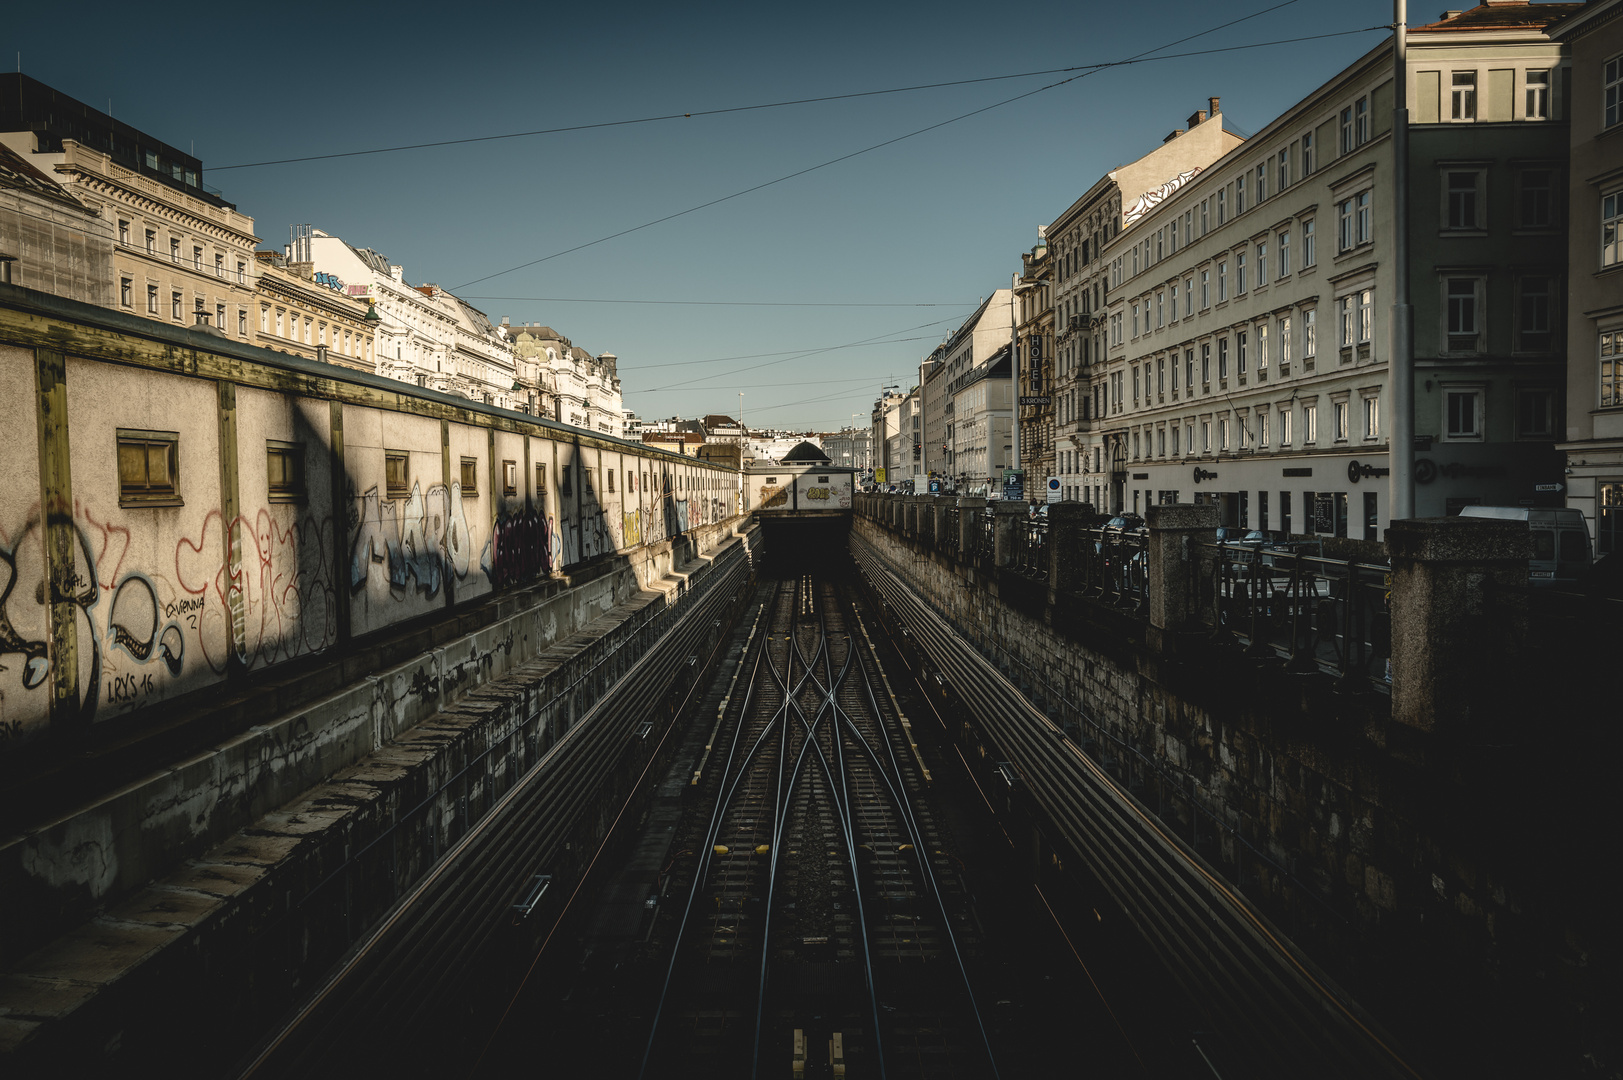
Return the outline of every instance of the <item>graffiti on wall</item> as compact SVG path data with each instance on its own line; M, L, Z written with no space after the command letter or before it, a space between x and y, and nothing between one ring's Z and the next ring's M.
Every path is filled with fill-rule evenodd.
M553 567L548 521L531 510L506 516L496 522L493 531L489 564L483 568L494 585L505 586L528 582L551 571Z
M329 648L338 638L330 568L332 519L292 516L267 508L227 523L218 510L207 513L196 535L182 535L164 553L146 552L147 566L132 551L132 528L100 517L80 502L70 519L74 540L72 567L48 583L38 505L31 509L15 535L0 531L0 741L11 741L42 732L49 719L53 657L48 646L47 595L74 610L79 694L73 713L81 723L156 702L222 675L233 657L250 668ZM228 540L239 556L237 573L231 576L225 557Z
M372 565L387 565L387 578L390 590L415 591L429 598L438 595L448 576L463 581L472 567L472 536L464 512L460 483L430 485L426 493L414 482L410 496L399 500L381 499L376 485L363 494L351 552L350 587L358 591L370 580Z

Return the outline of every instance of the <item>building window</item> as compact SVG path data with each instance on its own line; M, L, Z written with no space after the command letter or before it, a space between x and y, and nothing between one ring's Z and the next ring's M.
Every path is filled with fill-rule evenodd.
M1525 72L1525 119L1549 119L1549 106L1550 72L1547 68L1539 70L1529 70Z
M409 454L404 451L385 451L385 468L386 494L389 499L406 498L410 495Z
M120 300L121 306L128 308L132 306L133 300L133 281L129 278L120 278Z
M1199 203L1200 226L1200 235L1203 236L1208 232L1209 214L1208 205L1209 200L1204 199Z
M1270 445L1270 438L1269 417L1266 410L1259 408L1256 415L1256 441L1259 449L1268 449Z
M1210 428L1210 421L1203 419L1200 423L1200 441L1202 453L1209 453L1211 449Z
M1609 128L1623 121L1623 53L1606 61L1603 74L1604 89L1603 98L1603 128Z
M1519 172L1518 225L1523 228L1547 228L1553 224L1553 175L1551 169L1524 169Z
M1247 173L1241 172L1235 180L1235 211L1238 216L1245 211L1247 199Z
M1255 181L1255 196L1257 204L1261 204L1266 198L1266 185L1267 167L1266 163L1261 163L1256 166Z
M216 320L215 324L223 333L226 328L226 305L217 303L215 312Z
M1132 323L1132 337L1137 338L1140 334L1139 306L1136 302L1131 305Z
M1203 390L1209 390L1211 361L1211 343L1202 343L1201 348L1201 379Z
M128 245L130 241L130 220L119 219L118 224L118 232L119 244Z
M1178 317L1178 299L1179 285L1175 283L1170 286L1169 291L1170 295L1169 300L1170 318L1175 322Z
M1369 98L1361 97L1354 102L1354 110L1355 140L1357 146L1369 142L1370 132Z
M1552 439L1554 435L1554 391L1547 389L1518 389L1516 397L1517 437L1531 439Z
M1268 249L1266 241L1258 241L1256 248L1257 283L1259 287L1267 284L1269 280L1268 273Z
M1316 309L1310 308L1303 311L1303 332L1302 353L1305 361L1313 359L1316 355Z
M1362 398L1364 419L1363 426L1363 439L1368 440L1374 440L1379 438L1380 434L1379 411L1379 398L1371 396Z
M1602 332L1599 336L1600 406L1605 407L1623 406L1623 332Z
M193 250L193 265L195 270L201 271L203 268L203 248L194 245Z
M1301 264L1304 269L1314 266L1316 261L1315 224L1312 219L1302 222L1302 260Z
M1289 164L1290 150L1288 146L1278 151L1277 160L1276 192L1285 190L1290 184L1290 168Z
M236 279L239 284L245 283L245 263L239 260L236 264Z
M237 331L239 335L244 336L248 335L248 319L247 310L243 308L239 308L237 314Z
M1192 317L1193 313L1194 297L1194 278L1186 278L1184 285L1184 318Z
M470 497L478 494L478 459L474 457L461 457L459 473L461 493L463 497Z
M260 331L263 333L269 330L269 306L262 306L260 313Z
M1476 116L1476 72L1452 72L1452 120L1474 120Z
M223 254L216 253L214 257L214 269L217 278L225 278L225 258Z
M1194 388L1194 361L1195 353L1194 349L1187 349L1184 354L1185 366L1185 388L1192 393ZM1176 389L1176 378L1174 378L1174 389Z
M147 285L147 309L150 314L157 315L159 306L158 295L158 287L154 285Z
M1164 326L1165 322L1165 297L1163 293L1157 292L1155 301L1156 311L1156 326L1158 329Z
M1338 203L1338 251L1345 252L1369 242L1371 233L1370 201L1372 193L1365 191Z
M1245 380L1248 370L1249 335L1247 331L1241 330L1236 333L1236 365L1237 373L1242 382Z
M1445 391L1446 439L1461 441L1482 441L1482 391L1478 389L1449 389Z
M1210 269L1203 269L1200 273L1200 306L1201 310L1207 310L1210 306Z
M1261 323L1256 328L1256 370L1259 381L1267 378L1268 358L1268 323Z
M179 238L170 238L170 255L172 263L179 264L181 261L180 248L181 246Z
M1246 253L1242 251L1235 254L1236 270L1236 295L1246 294L1248 286L1247 263Z
M171 297L171 318L178 321L182 318L182 294L178 292L172 292Z
M1481 171L1463 171L1451 170L1445 172L1446 196L1445 200L1446 210L1445 228L1459 230L1474 230L1480 228L1479 207L1479 188L1482 177Z
M1218 339L1217 343L1218 361L1218 376L1220 384L1224 384L1229 374L1229 341L1226 336Z
M305 502L307 495L304 467L304 447L300 444L267 440L267 464L268 494L270 502Z
M1228 264L1226 260L1218 263L1217 270L1217 299L1220 304L1228 300L1228 287L1227 282Z
M1350 153L1354 147L1353 134L1353 119L1352 110L1349 105L1341 111L1340 118L1340 152L1344 155Z
M1313 173L1315 167L1314 158L1314 136L1312 132L1308 132L1303 135L1301 140L1302 154L1302 173L1304 177Z
M1280 371L1281 375L1287 375L1289 371L1289 364L1292 358L1292 320L1290 315L1280 316L1279 325L1279 349Z
M1623 550L1623 481L1611 481L1598 484L1597 501L1597 554L1609 554Z
M1357 331L1357 341L1359 345L1368 346L1373 340L1373 310L1372 289L1363 289L1357 295L1357 310L1358 314Z
M1527 352L1542 352L1550 349L1551 337L1551 293L1550 278L1543 276L1526 276L1519 280L1518 326L1519 350Z
M502 463L503 495L507 497L514 497L518 495L518 466L516 460L504 460Z
M1343 297L1338 301L1339 325L1339 345L1346 354L1343 359L1350 359L1350 351L1355 341L1355 321L1356 315L1355 298L1352 294Z
M1601 267L1616 265L1623 260L1623 189L1603 195L1602 200L1601 226L1602 240Z
M1316 403L1305 403L1302 407L1303 446L1309 446L1317 444Z
M1479 337L1479 306L1480 278L1447 278L1446 283L1446 328L1449 352L1477 352Z
M1217 197L1217 224L1220 226L1226 222L1227 200L1227 186L1218 190Z
M178 490L178 433L119 429L116 433L120 506L182 506Z
M155 255L156 251L155 243L156 239L156 232L153 230L145 230L144 235L146 253Z
M1287 448L1292 445L1294 412L1287 406L1281 408L1278 412L1279 445L1283 448Z

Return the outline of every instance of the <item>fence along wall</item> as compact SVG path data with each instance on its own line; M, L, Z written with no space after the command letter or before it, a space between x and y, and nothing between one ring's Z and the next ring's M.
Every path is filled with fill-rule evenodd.
M614 554L622 555L738 513L737 474L689 459L385 380L10 287L0 286L0 387L0 429L8 433L6 470L0 480L0 760L54 733L72 733L257 670L268 669Z

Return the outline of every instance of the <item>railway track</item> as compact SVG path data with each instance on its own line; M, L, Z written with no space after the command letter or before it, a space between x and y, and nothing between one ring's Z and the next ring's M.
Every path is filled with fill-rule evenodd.
M971 907L926 797L929 777L885 677L854 597L837 582L808 575L776 583L756 638L742 660L749 681L723 708L693 777L695 796L677 839L668 902L652 930L653 943L669 951L640 1069L642 1075L781 1075L796 1054L815 1075L830 1075L836 1057L869 1076L911 1077L996 1076L995 1056L973 990L970 965L980 940Z

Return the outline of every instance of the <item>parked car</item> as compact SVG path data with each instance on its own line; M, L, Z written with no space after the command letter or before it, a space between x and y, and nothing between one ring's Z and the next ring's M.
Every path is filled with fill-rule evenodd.
M1575 508L1557 508L1541 509L1520 507L1465 506L1460 513L1462 517L1525 521L1529 526L1535 551L1529 562L1529 583L1535 585L1572 587L1588 572L1594 558L1583 512Z

